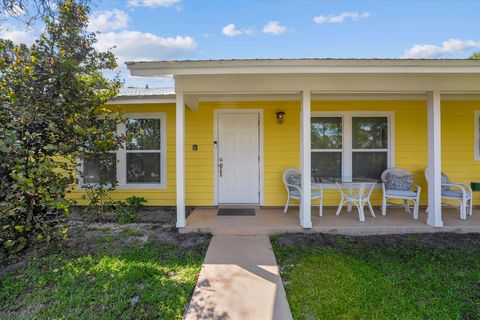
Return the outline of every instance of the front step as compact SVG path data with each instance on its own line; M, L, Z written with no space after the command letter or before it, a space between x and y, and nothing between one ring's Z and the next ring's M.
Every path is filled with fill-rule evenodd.
M187 227L179 229L179 233L209 233L213 235L232 236L244 236L267 235L271 235L283 233L292 233L305 232L305 229L298 227L285 227L281 228L269 227L220 227L216 228L208 227L197 227L187 226Z

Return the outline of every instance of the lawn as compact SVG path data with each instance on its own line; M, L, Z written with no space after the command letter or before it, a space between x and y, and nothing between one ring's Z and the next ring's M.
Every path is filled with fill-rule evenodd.
M294 319L480 319L480 235L437 234L431 235L353 237L326 235L282 235L272 238L272 242L283 280Z
M189 300L208 245L208 237L197 236L194 240L172 233L167 237L170 241L161 241L151 237L149 241L143 232L127 229L112 231L109 227L77 232L76 238L51 248L30 254L22 266L10 271L0 273L0 318L17 319L29 319L33 318L48 319L56 318L73 319L181 319ZM161 229L155 232L162 233Z

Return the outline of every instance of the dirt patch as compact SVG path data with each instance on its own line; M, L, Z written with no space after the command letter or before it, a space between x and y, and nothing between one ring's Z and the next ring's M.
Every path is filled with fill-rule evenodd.
M336 249L348 247L363 248L386 246L403 245L423 247L443 249L449 249L466 250L480 246L480 234L476 233L465 234L455 233L434 233L412 234L377 235L369 236L349 236L326 234L297 234L291 233L279 235L274 237L279 245L284 246L296 246L301 248L324 247L330 247Z
M69 250L74 257L97 253L107 245L114 249L120 251L126 247L138 244L143 245L149 242L177 245L187 248L210 242L211 235L205 234L180 234L174 226L170 224L150 223L136 223L121 225L114 223L96 223L72 220L68 224L68 234L67 238L61 241L33 245L23 252L21 256L0 263L0 274L14 270L23 266L27 263L29 257L33 255L40 256L48 252L52 249Z
M70 225L69 237L71 241L83 241L88 242L94 239L110 236L121 235L127 244L132 238L143 242L154 241L160 243L179 245L183 247L192 247L210 240L210 236L202 234L182 234L178 233L176 228L170 225L165 225L154 223L137 223L121 225L113 223L91 223L72 221Z
M143 206L138 211L138 223L157 223L170 226L174 226L176 222L176 207L158 206ZM82 221L94 223L115 223L119 220L114 213L106 214L92 214L86 215L82 214L83 207L79 206L72 209L70 220L75 221ZM188 217L195 207L186 207L186 217Z

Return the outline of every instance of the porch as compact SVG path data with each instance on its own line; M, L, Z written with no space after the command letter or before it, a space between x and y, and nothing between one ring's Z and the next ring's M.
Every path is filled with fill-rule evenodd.
M444 224L443 228L436 228L427 224L427 216L425 208L421 208L418 221L413 220L412 215L405 212L403 208L389 208L386 216L382 216L379 207L374 207L376 217L366 216L366 222L359 222L357 212L355 208L349 213L345 208L339 216L335 216L336 207L324 207L323 217L318 217L318 208L312 206L312 228L307 230L299 225L299 207L293 207L289 209L287 214L283 214L283 208L275 207L255 207L256 216L217 216L217 207L198 207L187 217L187 227L179 229L180 233L202 232L217 235L270 235L282 233L297 233L312 232L351 235L365 235L388 234L444 232L457 232L461 233L480 232L480 208L474 208L473 215L466 220L460 220L458 208L443 208L442 215Z
M175 199L177 210L177 226L182 232L204 228L226 228L222 233L246 223L245 228L259 228L256 233L270 233L311 229L325 232L357 230L363 234L370 232L370 222L375 224L372 233L393 232L399 227L405 232L412 228L419 232L430 232L436 227L444 231L458 223L473 224L473 217L464 222L448 222L450 211L441 207L441 170L453 172L453 179L466 182L476 181L480 178L474 158L474 112L479 108L480 69L478 63L469 61L387 60L344 60L288 59L284 60L246 60L137 62L128 65L132 75L143 76L173 75L175 79L175 159ZM423 215L418 223L409 216L394 213L360 224L354 215L336 217L330 209L326 209L324 218L316 218L316 210L311 210L311 189L306 187L301 190L300 214L292 210L286 217L277 209L258 209L257 217L247 218L217 217L214 210L199 209L186 219L185 206L215 206L219 204L256 204L262 207L283 205L285 199L280 175L288 167L301 168L301 186L310 185L315 176L359 177L356 171L363 171L368 179L373 175L378 180L378 173L366 172L373 167L378 170L397 166L413 172L415 181L422 185L422 204L429 206L429 216ZM377 143L366 146L354 144L354 123L368 117L383 118ZM333 118L339 133L333 138L343 142L319 147L312 139L311 127L318 117ZM223 140L222 131L227 137L244 132L251 134L244 139ZM230 109L230 119L221 119L218 109ZM279 111L286 115L284 122L275 122L274 114ZM239 117L238 109L249 109L250 117ZM336 163L335 170L324 170L318 167L332 163ZM327 205L335 205L337 199L326 196ZM428 168L428 186L423 173L424 167ZM250 192L249 197L240 198L240 192ZM227 191L236 197L222 197ZM313 159L312 152L318 153L318 159ZM460 108L465 116L457 117ZM331 153L326 161L322 155ZM244 127L234 127L243 122ZM227 147L239 147L232 151ZM249 148L240 149L239 144Z

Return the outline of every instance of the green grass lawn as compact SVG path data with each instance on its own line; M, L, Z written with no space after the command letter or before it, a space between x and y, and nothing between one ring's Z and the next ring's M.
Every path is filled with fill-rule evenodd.
M283 235L272 238L272 242L283 280L294 319L480 319L480 235L465 235L439 234L437 235L381 236L364 238L320 235Z
M190 298L208 245L208 240L203 243L189 247L184 247L174 244L166 244L150 241L143 244L134 238L143 235L135 231L126 230L118 234L101 236L82 246L83 253L79 254L79 248L57 248L41 254L30 256L27 263L19 269L0 275L0 318L17 319L59 319L181 319ZM101 232L109 233L107 229Z

